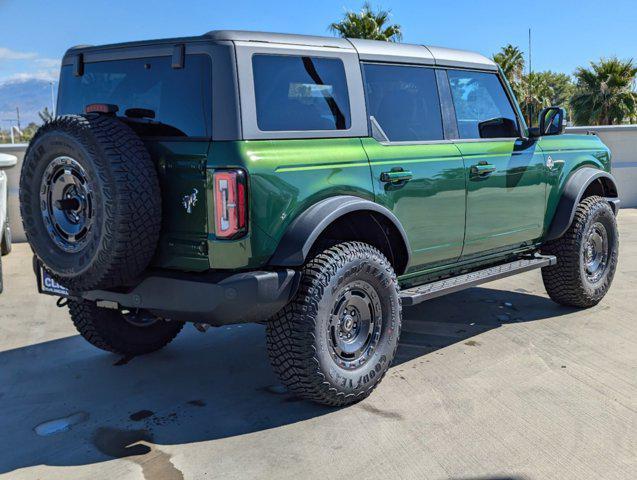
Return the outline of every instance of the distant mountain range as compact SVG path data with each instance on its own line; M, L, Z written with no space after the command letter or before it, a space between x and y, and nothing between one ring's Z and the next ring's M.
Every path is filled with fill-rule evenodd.
M20 118L20 124L22 128L26 127L29 123L34 122L38 124L42 123L38 113L46 107L51 111L51 86L49 81L38 79L22 79L18 80L0 81L0 129L8 130L10 123L15 126L15 122L8 122L5 120L15 120L17 117L16 107L19 108ZM53 87L55 95L57 95L57 82L54 83Z

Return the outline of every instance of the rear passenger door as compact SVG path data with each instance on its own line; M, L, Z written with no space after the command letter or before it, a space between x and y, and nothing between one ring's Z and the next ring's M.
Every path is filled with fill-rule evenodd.
M423 269L423 267L455 262L461 254L463 244L465 221L465 170L462 157L454 144L446 138L443 124L436 70L427 67L376 63L362 63L367 109L374 138L363 138L363 144L370 162L376 201L389 209L398 217L406 232L412 251L411 265L407 273Z
M455 142L463 157L467 168L467 200L466 233L463 257L479 256L491 252L515 248L537 240L542 234L545 207L546 187L544 158L535 140L521 137L521 126L512 104L501 81L495 73L452 69L447 71L457 122L459 140Z

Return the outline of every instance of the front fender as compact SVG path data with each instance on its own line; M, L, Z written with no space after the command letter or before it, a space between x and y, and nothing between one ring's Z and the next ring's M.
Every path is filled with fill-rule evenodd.
M348 195L340 195L325 199L313 205L295 219L287 229L269 263L271 266L286 267L300 266L304 264L312 247L316 240L327 227L336 220L345 215L353 212L362 211L374 212L384 216L393 223L401 235L409 257L410 250L406 233L400 222L393 213L386 208L371 201Z
M616 182L613 176L608 172L592 167L582 167L574 172L567 181L559 201L556 211L552 220L545 239L546 241L559 238L567 231L573 220L577 206L580 202L585 191L595 180L602 179L613 187L613 191L617 192ZM608 199L615 213L617 213L619 198L615 196Z

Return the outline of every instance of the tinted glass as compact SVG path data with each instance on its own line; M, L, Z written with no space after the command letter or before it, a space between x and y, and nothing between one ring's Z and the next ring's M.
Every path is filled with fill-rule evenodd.
M449 70L448 75L457 119L460 138L469 139L505 137L518 137L517 119L503 86L495 74L477 72Z
M340 59L296 56L254 55L252 60L256 103L257 122L260 130L269 131L345 130L350 128L350 109L346 78L343 64Z
M440 140L444 138L442 120L436 80L434 70L429 68L372 64L363 64L365 85L369 115L374 117L390 141L421 141Z
M66 66L62 68L58 109L58 114L76 114L83 113L86 105L97 103L116 104L119 108L118 116L125 117L128 109L150 109L155 115L153 121L147 117L130 119L130 124L137 130L143 130L143 135L170 136L209 137L211 133L211 63L209 57L202 55L187 55L185 59L185 68L174 70L171 66L171 57L158 57L89 63L85 63L83 76L74 76L72 66ZM139 113L131 113L129 117L140 117Z

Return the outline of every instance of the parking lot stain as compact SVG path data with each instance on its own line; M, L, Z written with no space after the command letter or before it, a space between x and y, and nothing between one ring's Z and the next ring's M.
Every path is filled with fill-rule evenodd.
M155 425L160 426L162 426L172 422L175 422L177 420L178 416L176 412L172 412L168 414L163 416L156 416L152 417L152 421Z
M140 421L154 415L154 412L149 410L140 410L130 415L130 420L136 421Z
M271 385L259 388L259 390L263 391L267 393L278 395L283 395L287 393L287 389L282 385L276 384L278 385Z
M139 465L142 469L143 477L147 480L184 480L183 473L172 464L170 455L162 451L155 446L147 444L152 442L152 434L146 430L124 430L107 427L99 427L93 437L93 445L104 455L115 458L125 458Z
M360 408L372 414L379 416L383 418L395 420L402 420L403 416L396 412L384 410L378 408L366 403L359 404Z
M113 363L114 366L120 366L128 364L128 363L135 357L131 355L124 355L126 356L122 356L120 359Z
M474 340L470 340L464 343L464 344L468 346L479 346L481 345L480 342Z
M50 420L42 423L33 428L35 433L40 436L48 436L53 435L70 430L72 426L85 421L89 418L89 414L85 412L78 412L66 417Z

